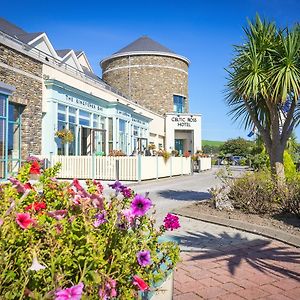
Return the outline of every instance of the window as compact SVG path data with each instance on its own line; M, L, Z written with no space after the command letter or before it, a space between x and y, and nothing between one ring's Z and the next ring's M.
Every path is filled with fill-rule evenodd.
M173 108L174 112L179 113L184 113L185 111L185 104L186 98L182 96L177 95L173 95L173 104L174 104Z
M0 94L0 178L2 179L6 177L6 172L5 168L7 155L6 152L6 147L7 143L6 136L6 126L7 118L6 111L7 101L7 96L5 95Z
M8 174L16 174L20 166L21 156L21 118L22 106L13 103L9 103L8 118Z
M126 121L121 119L119 119L119 149L123 151L125 153L127 153L127 134L125 133L126 131Z

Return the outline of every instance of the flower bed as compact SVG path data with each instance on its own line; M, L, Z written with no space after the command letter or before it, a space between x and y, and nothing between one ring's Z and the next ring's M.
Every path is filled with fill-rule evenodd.
M7 299L53 299L57 300L72 299L135 299L139 297L139 291L149 291L174 268L179 259L179 247L172 241L157 242L159 238L168 230L172 230L180 227L177 216L168 214L160 228L155 227L154 215L148 213L153 205L147 195L136 195L134 191L118 182L114 183L109 189L104 189L99 181L87 180L85 188L75 179L71 182L55 180L55 176L59 170L59 165L41 172L37 161L28 161L22 168L17 178L10 178L10 182L0 185L0 267L2 271L0 275L0 295Z

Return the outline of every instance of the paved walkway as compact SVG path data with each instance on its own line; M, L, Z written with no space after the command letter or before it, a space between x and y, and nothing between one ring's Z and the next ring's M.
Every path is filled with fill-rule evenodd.
M245 299L300 300L300 249L256 235L221 226L181 217L182 228L179 233L174 235L181 237L182 260L175 273L174 300L185 299L189 300L200 299L224 299L228 300Z
M289 299L300 300L300 250L278 242L256 235L225 227L187 218L180 217L181 227L179 231L175 230L172 234L181 237L182 260L175 274L174 300L215 299L233 300L238 299L263 299L282 300ZM138 184L134 186L134 190L139 193L150 192L150 197L156 207L158 224L160 224L167 212L179 207L184 206L196 201L200 201L209 197L207 189L220 183L215 179L215 172L219 169L215 169L192 176L183 176ZM233 168L236 175L244 170L239 168Z

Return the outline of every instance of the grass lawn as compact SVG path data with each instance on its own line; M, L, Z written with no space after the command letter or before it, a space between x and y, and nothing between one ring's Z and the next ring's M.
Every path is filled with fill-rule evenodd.
M202 140L202 146L208 145L209 146L216 146L218 147L224 144L224 142L222 141L214 141L206 140Z

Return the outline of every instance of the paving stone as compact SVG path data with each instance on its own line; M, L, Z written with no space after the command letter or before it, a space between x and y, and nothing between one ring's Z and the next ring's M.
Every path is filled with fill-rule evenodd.
M198 300L202 299L201 297L193 293L184 293L186 294L177 295L173 297L173 300Z
M300 298L300 281L298 287L299 288L296 288L289 290L284 293L284 295L294 300L299 300Z
M258 288L247 288L243 290L240 290L237 294L240 296L250 300L255 299L263 298L270 295L269 293Z
M198 295L205 299L211 299L216 298L222 296L222 297L229 293L225 290L219 287L215 286L213 287L209 287L197 290L196 292L197 294Z

